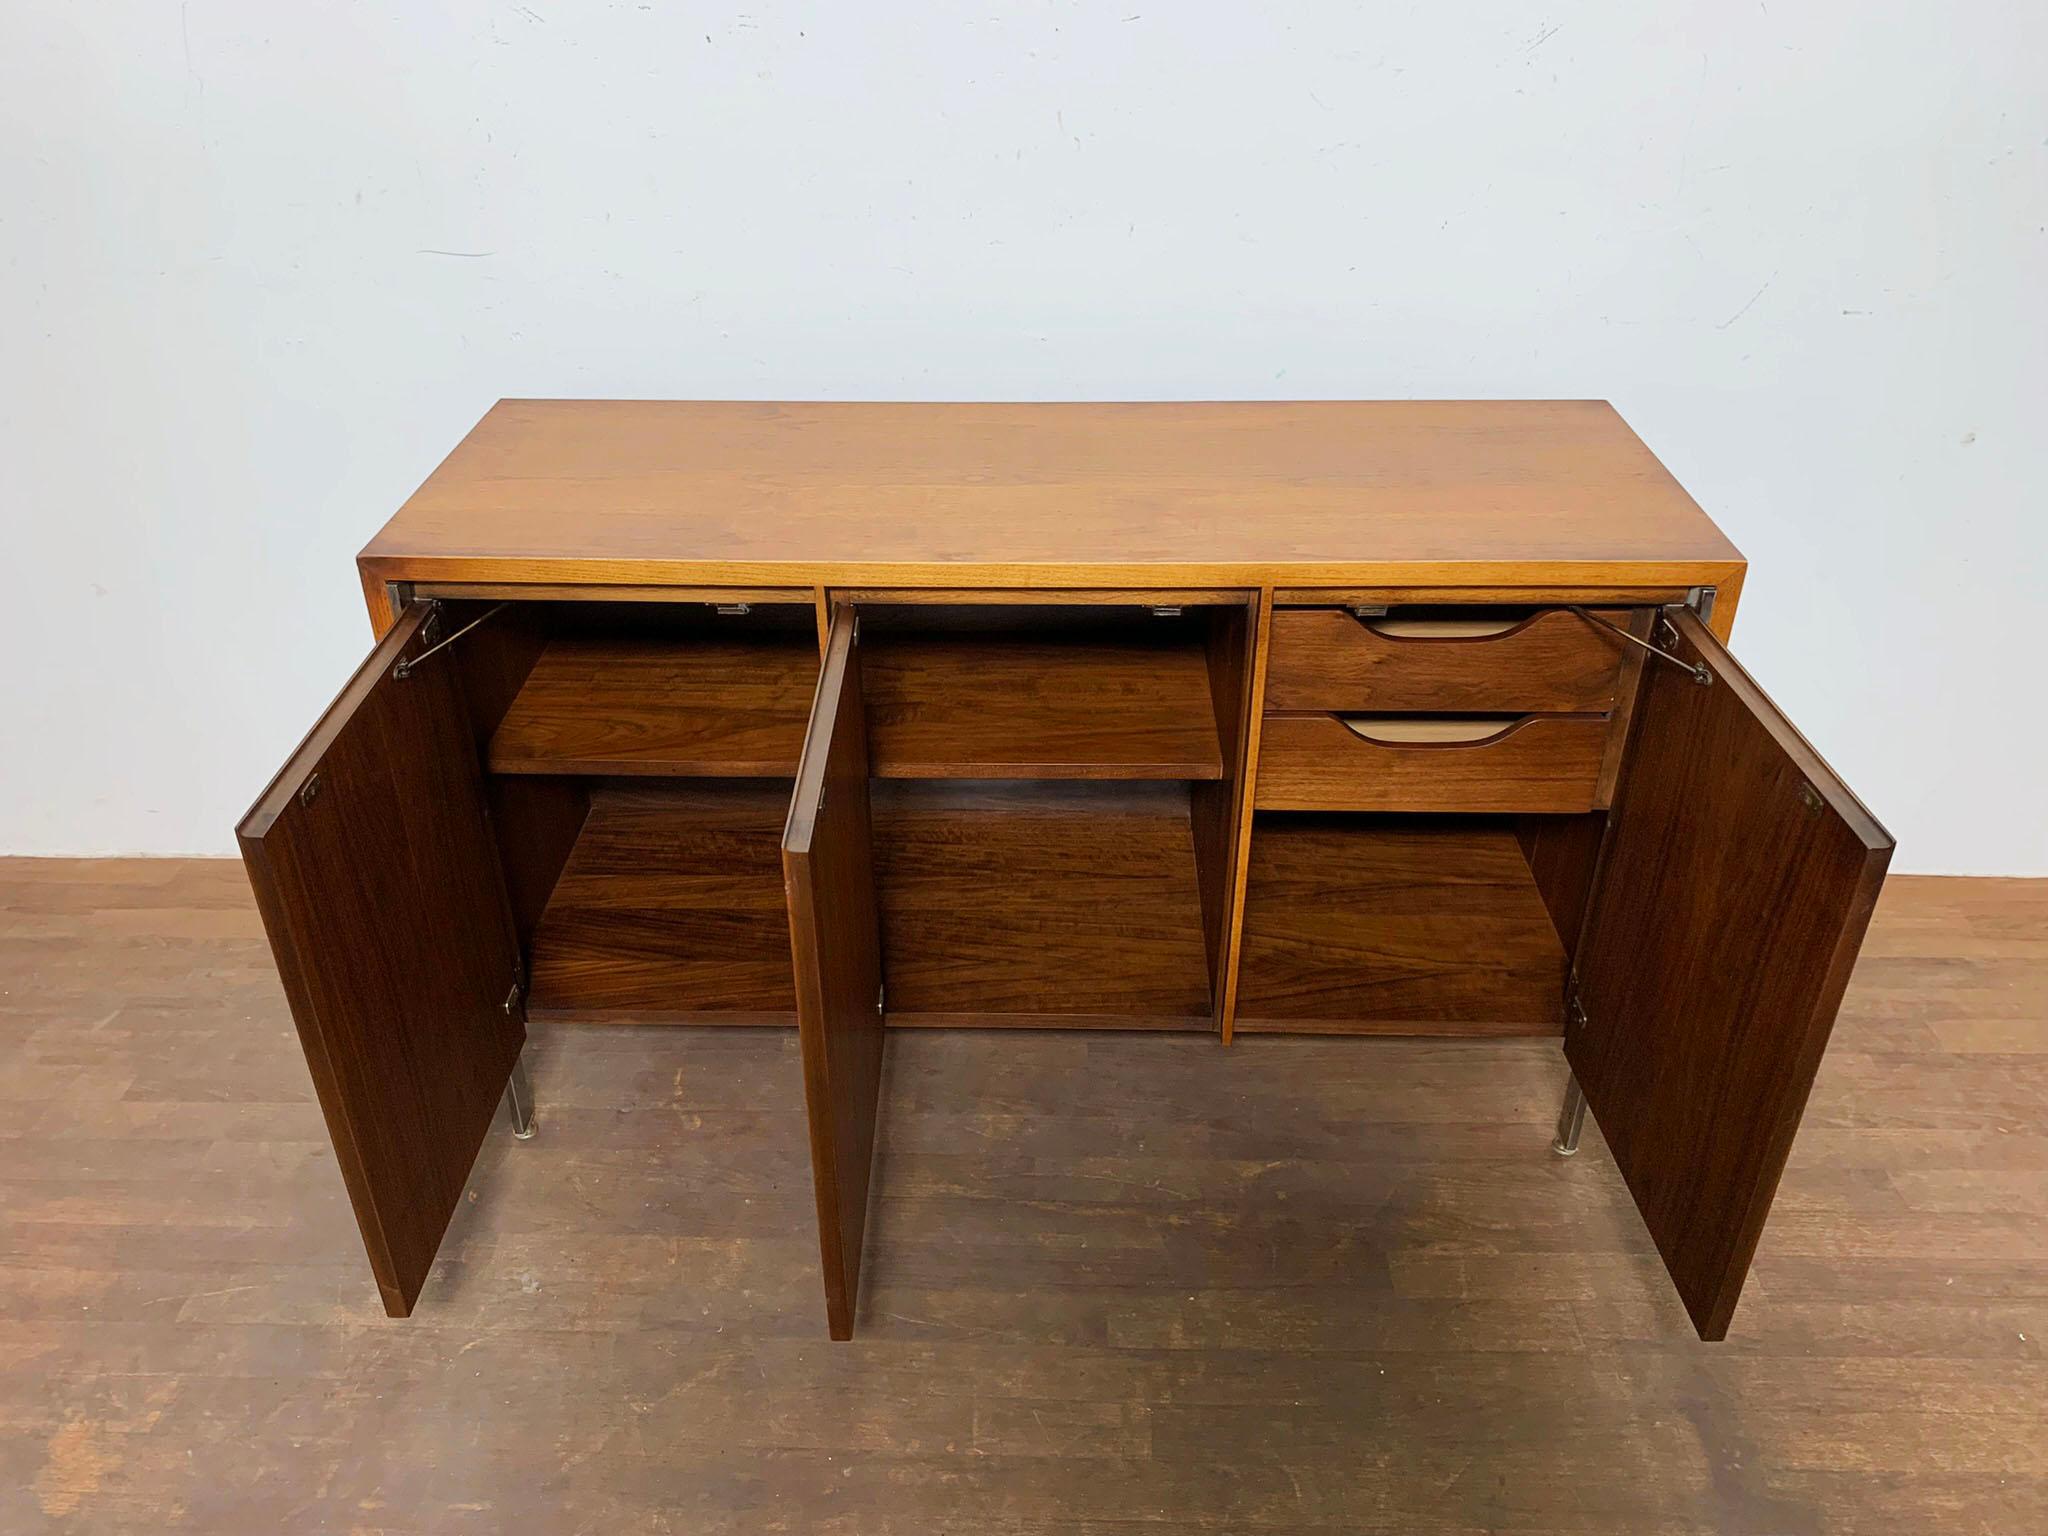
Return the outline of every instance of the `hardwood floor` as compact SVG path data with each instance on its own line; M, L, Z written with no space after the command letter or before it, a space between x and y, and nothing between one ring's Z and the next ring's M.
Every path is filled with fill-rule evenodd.
M1250 1532L2041 1532L2048 1516L2048 882L1895 879L1879 910L1729 1342L1697 1343L1593 1127L1575 1161L1546 1150L1563 1070L1556 1042L1244 1038L1226 1055L1211 1037L898 1031L891 1039L857 1340L826 1342L795 1031L535 1028L536 1141L492 1134L413 1319L384 1319L238 864L0 861L0 1531L629 1532Z

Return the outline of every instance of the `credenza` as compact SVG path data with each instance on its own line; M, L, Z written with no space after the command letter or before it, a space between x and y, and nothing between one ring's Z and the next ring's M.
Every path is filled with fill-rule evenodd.
M1746 562L1605 402L971 404L505 401L493 407L358 557L377 643L238 828L239 841L385 1309L412 1311L501 1099L521 1134L535 1114L521 1061L528 1023L795 1027L800 1037L828 1331L853 1334L886 1040L894 1028L1063 1028L1389 1036L1557 1036L1569 1071L1553 1147L1570 1153L1589 1106L1700 1337L1725 1336L1886 868L1893 842L1727 650Z

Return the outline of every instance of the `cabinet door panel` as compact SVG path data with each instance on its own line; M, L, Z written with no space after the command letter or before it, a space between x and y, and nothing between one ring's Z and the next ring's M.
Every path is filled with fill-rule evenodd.
M525 1037L523 1017L507 1000L518 977L518 947L485 808L476 752L448 658L435 658L401 679L393 667L428 644L429 605L406 610L239 826L239 842L341 1169L388 1314L410 1313Z
M1725 1336L1893 849L1892 839L1693 614L1674 609L1663 643L1712 675L1705 687L1676 667L1652 660L1644 669L1635 727L1576 967L1580 1018L1567 1027L1566 1056L1701 1337Z
M883 1047L879 919L871 841L868 750L855 616L843 607L834 615L782 846L795 967L798 1017L830 1335L837 1340L852 1337L875 1136Z

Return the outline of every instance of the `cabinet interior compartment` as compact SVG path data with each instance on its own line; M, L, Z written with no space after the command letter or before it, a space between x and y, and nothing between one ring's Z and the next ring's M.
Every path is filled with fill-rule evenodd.
M527 1015L537 1019L640 1023L792 1024L796 1006L779 846L819 666L815 607L809 604L756 604L743 613L719 613L709 604L510 603L494 613L483 603L445 602L444 633L489 614L446 653L461 680L527 973Z
M1575 943L1604 817L1597 814L1513 816L1259 812L1253 824L1241 947L1236 1028L1241 1031L1450 1035L1554 1035L1562 1032L1570 944Z
M1212 996L1188 784L933 780L876 782L871 797L888 1021L893 1025L1047 1025L1119 1028L1209 1028Z
M870 757L873 850L891 1024L1055 1025L1069 1027L1212 1028L1225 942L1235 785L1249 702L1250 605L1221 604L1163 616L1140 606L1016 605L862 608L859 644ZM449 652L462 675L528 971L528 1015L554 1021L790 1024L796 1014L780 843L820 666L813 608L787 605L726 618L697 605L516 604L493 615ZM450 602L449 630L486 609Z
M1228 776L1207 658L1211 628L1232 610L1196 609L1161 615L1140 606L863 604L860 642L872 770L879 778L1220 780Z
M591 788L588 815L533 932L529 948L529 1016L541 1018L601 1017L604 1022L794 1024L796 1007L780 848L791 788L787 780L671 781L627 780L596 784Z
M528 621L542 629L543 643L488 742L486 762L493 774L682 777L791 776L797 766L818 672L819 656L815 608L807 604L747 605L744 613L722 613L705 604L592 604L527 605Z

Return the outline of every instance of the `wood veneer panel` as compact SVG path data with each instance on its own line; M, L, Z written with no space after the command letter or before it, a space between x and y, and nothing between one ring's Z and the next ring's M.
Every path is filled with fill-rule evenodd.
M489 762L496 773L649 776L787 776L794 773L817 676L818 649L809 634L764 633L743 638L564 637L547 644L491 740Z
M387 1313L404 1317L415 1303L525 1037L523 1019L506 1001L519 974L519 948L482 796L481 777L455 672L430 664L399 680L393 665L425 648L426 608L402 613L238 827L238 840L339 1164Z
M1610 722L1600 716L1537 716L1501 721L1499 733L1479 741L1460 743L1384 743L1358 735L1339 716L1268 713L1263 723L1255 796L1260 809L1506 813L1511 812L1567 813L1594 810Z
M781 846L791 922L806 1105L829 1331L835 1341L852 1337L876 1133L884 1044L881 953L870 818L868 740L863 711L861 648L852 610L841 606L832 617L812 715Z
M536 1017L645 1022L792 1024L796 1008L779 840L790 799L787 782L645 785L602 788L593 793L587 820L538 925L532 947L530 1012Z
M768 403L556 400L499 402L363 551L366 565L416 579L653 582L734 585L1097 587L1535 585L1694 586L1739 569L1742 558L1606 402Z
M1186 789L1178 785L921 783L877 785L874 818L890 1023L968 1021L1182 1028L1211 1027L1208 964Z
M1565 609L1545 609L1499 633L1482 635L1409 634L1396 622L1381 626L1338 608L1279 610L1274 617L1265 707L1275 711L1538 713L1606 712L1614 702L1625 642ZM1627 609L1602 613L1609 622L1627 625Z
M1558 1033L1562 1027L1566 956L1511 827L1504 819L1260 815L1253 828L1240 961L1235 1029L1352 1033L1518 1035Z
M1700 1337L1725 1337L1893 850L1892 838L1693 614L1675 609L1662 636L1681 658L1709 668L1710 687L1661 663L1645 669L1636 706L1637 719L1576 967L1585 1019L1568 1034L1565 1053Z
M1606 820L1604 812L1581 815L1534 815L1517 818L1516 831L1518 842L1552 922L1568 953L1577 946Z
M566 777L493 774L485 777L485 798L521 945L529 944L541 914L579 834L589 806L586 783ZM438 634L454 634L479 618L485 619L426 665L450 667L457 675L479 761L487 761L491 740L546 649L550 636L547 612L530 605L510 605L493 613L485 602L442 601Z
M1058 779L1220 779L1224 773L1208 666L1200 639L993 634L876 634L863 641L867 713L875 774L884 778Z
M1210 688L1224 767L1222 779L1190 785L1190 817L1210 967L1211 993L1219 1029L1227 981L1238 815L1250 813L1242 791L1252 691L1251 648L1257 605L1256 597L1240 604L1216 609L1207 614L1206 651Z

